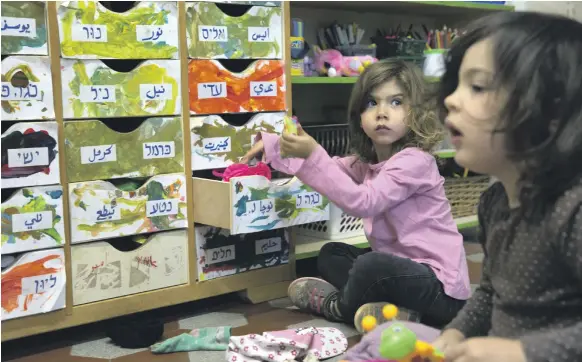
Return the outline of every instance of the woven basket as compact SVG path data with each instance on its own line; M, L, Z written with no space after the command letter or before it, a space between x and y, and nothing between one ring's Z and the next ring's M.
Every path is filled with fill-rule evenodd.
M453 216L455 218L477 215L477 209L481 194L488 188L490 179L488 176L474 176L476 177L456 178L446 178L444 187L446 195L450 203Z

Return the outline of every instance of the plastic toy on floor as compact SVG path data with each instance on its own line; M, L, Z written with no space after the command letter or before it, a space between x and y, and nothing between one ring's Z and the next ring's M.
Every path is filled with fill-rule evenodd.
M368 55L364 56L343 56L340 51L333 49L322 50L316 46L314 46L315 59L314 60L316 70L322 75L326 75L330 77L343 76L353 77L354 76L359 76L365 69L369 65L378 61L376 58Z

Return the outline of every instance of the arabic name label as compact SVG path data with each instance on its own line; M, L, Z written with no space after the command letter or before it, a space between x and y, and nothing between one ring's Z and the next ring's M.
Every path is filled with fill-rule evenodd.
M108 162L113 162L117 161L116 152L116 144L106 145L89 146L81 147L81 164L88 164Z
M38 294L46 292L50 292L56 287L60 287L59 278L59 274L55 273L56 274L47 274L28 277L23 277L21 280L21 295L25 295Z
M265 216L276 215L275 208L275 199L271 198L266 198L268 199L254 201L250 201L246 203L246 215L255 217L260 216Z
M143 143L143 159L173 158L175 157L175 141L170 141L168 142L155 142Z
M155 200L146 202L146 217L151 218L149 217L164 216L173 215L177 215L179 211L179 199L165 199L163 200Z
M93 223L98 223L112 221L121 220L121 213L118 207L107 204L101 204L91 208L87 210L89 217Z
M91 86L87 85L80 85L80 95L79 97L82 103L95 103L116 102L116 85L95 85Z
M49 151L48 147L39 147L37 148L28 148L12 149L8 149L8 167L11 168L22 167L26 167L47 166L50 164L49 159Z
M107 25L89 24L72 24L72 40L80 42L107 42Z
M171 100L173 95L172 90L172 84L140 84L140 99L145 101L160 100Z
M251 97L268 97L277 96L277 82L275 81L262 82L258 82L250 81L250 87Z
M304 192L296 195L296 209L305 208L313 208L321 206L323 203L323 196L316 192Z
M217 26L199 25L198 27L199 41L206 42L226 42L228 39L228 30L226 26Z
M271 32L269 27L248 27L248 41L251 42L270 42L274 41L272 39Z
M136 25L136 37L137 41L142 42L146 42L150 41L155 42L167 42L169 38L170 27L167 25Z
M43 101L43 92L40 90L41 86L40 82L31 82L25 87L17 87L13 86L10 82L1 82L2 86L1 99L8 101L21 101L36 100Z
M226 82L211 82L207 83L199 83L197 89L198 87L198 99L217 98L225 98L227 95Z
M41 211L37 212L34 212L18 214L12 214L12 233L21 232L25 232L35 230L40 230L51 229L53 226L53 211Z
M1 31L1 36L17 36L22 37L37 38L36 23L36 19L32 18L26 18L8 17L2 16L0 21Z
M224 246L216 248L210 249L205 250L206 264L209 265L232 260L236 259L235 252L235 245L230 245L228 246Z
M231 152L231 137L213 137L207 138L202 139L203 145L203 153L207 154L216 153L226 153Z
M282 237L275 237L273 238L258 240L255 243L255 254L260 255L275 252L280 252L282 249Z

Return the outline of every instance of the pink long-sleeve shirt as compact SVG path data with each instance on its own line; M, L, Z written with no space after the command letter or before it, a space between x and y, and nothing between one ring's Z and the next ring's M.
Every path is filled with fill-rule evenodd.
M444 179L439 173L434 157L418 148L405 148L386 161L372 165L361 162L356 157L333 158L320 146L305 160L294 158L281 158L279 136L262 132L266 160L276 170L297 176L300 180L325 196L347 213L363 219L365 233L372 249L378 252L388 253L430 266L443 284L445 293L454 299L467 300L471 292L463 239L452 216L449 203L444 192Z

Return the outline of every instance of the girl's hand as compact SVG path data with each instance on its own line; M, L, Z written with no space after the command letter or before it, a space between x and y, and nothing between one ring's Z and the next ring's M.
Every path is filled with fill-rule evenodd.
M280 143L281 147L281 155L285 157L293 157L298 158L307 159L316 148L318 145L317 141L310 136L300 127L298 127L298 133L297 135L285 133L282 135Z
M260 140L255 143L247 153L240 159L240 163L242 163L247 164L261 153L263 153L263 162L265 158L264 151L264 145L263 140Z
M441 334L433 344L435 348L444 353L445 356L448 356L448 352L450 348L459 344L465 340L465 336L459 331L455 329L447 329Z
M445 356L446 362L526 362L526 358L520 340L514 340L489 337L483 338L471 338L447 349Z

